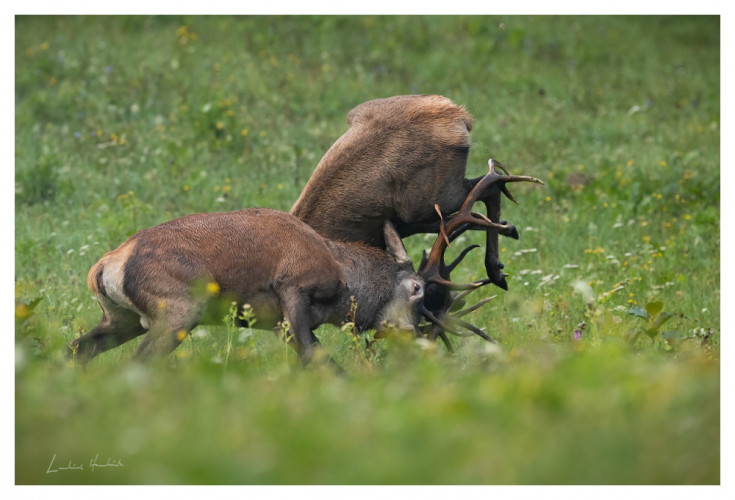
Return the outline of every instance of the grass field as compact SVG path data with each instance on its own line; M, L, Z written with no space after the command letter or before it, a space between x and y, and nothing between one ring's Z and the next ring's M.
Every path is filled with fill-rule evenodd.
M720 25L717 17L17 17L15 27L15 482L26 484L714 484L720 483ZM138 230L185 214L263 206L288 211L325 150L346 130L346 112L367 99L410 93L440 93L467 107L475 118L467 176L482 175L491 156L518 172L542 178L546 186L511 186L520 206L505 203L503 215L520 229L521 240L501 240L501 257L509 274L510 291L483 288L475 296L496 298L470 318L500 341L497 348L477 338L453 339L456 351L403 339L379 340L371 351L336 327L321 327L316 334L350 376L341 378L321 368L299 369L295 354L268 332L221 326L200 327L166 360L141 367L128 362L138 342L101 355L84 370L67 362L66 344L98 323L101 313L86 285L86 273L99 257ZM455 275L458 282L482 277L482 252L475 252ZM416 262L433 237L413 236L405 244ZM472 234L466 241L483 243L482 234Z

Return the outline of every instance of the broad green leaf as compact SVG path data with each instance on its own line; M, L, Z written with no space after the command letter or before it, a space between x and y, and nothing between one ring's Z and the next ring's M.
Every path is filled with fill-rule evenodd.
M668 331L662 332L662 338L666 341L669 346L675 347L677 343L685 337L678 331L674 330L672 331Z
M662 309L663 307L663 303L659 301L653 301L646 304L646 310L650 316L651 317L656 317Z
M659 329L664 323L674 316L672 313L664 312L662 312L657 316L653 326L655 329Z
M649 315L646 310L643 309L637 306L631 306L627 311L628 314L634 315L645 319L650 319Z

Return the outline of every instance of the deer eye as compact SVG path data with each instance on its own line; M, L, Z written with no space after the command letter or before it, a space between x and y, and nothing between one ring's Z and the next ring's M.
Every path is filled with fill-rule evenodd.
M413 291L414 295L418 294L422 292L422 287L420 283L416 282L414 282L413 285Z

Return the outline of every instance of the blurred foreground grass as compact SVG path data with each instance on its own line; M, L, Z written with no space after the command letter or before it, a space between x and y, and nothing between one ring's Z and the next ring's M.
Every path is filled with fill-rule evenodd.
M650 484L712 483L718 481L719 417L717 363L698 352L674 361L659 355L633 354L624 346L582 347L577 350L541 348L501 355L478 349L467 353L471 360L452 360L442 353L418 350L415 345L390 345L390 363L372 371L356 371L347 379L316 369L305 371L274 365L260 375L245 369L188 359L169 367L109 366L101 363L87 370L56 369L50 382L48 371L21 371L17 388L19 400L16 480L21 483L77 483L398 484ZM121 460L125 468L89 470L88 462L98 455L97 463ZM84 463L85 470L47 473L55 454L55 467Z
M710 484L719 482L720 197L719 19L710 17L20 17L16 18L15 116L16 298L16 479L17 483L540 484ZM351 376L342 379L320 369L300 370L288 349L268 332L203 327L167 360L144 368L127 364L135 344L105 354L83 370L66 364L65 344L97 323L100 311L86 288L87 269L102 255L137 230L188 213L264 206L288 211L324 151L345 129L346 112L367 99L407 93L440 93L467 107L476 118L467 175L481 175L489 157L546 182L545 188L512 187L520 206L505 205L504 216L520 228L521 241L502 240L501 257L511 275L509 292L483 288L476 296L499 296L470 319L499 339L498 349L474 338L455 341L459 352L449 357L442 347L396 340L376 342L371 353L337 328L324 327L317 334ZM480 253L469 256L456 281L472 280L483 271ZM405 242L415 261L432 239L415 236ZM89 469L96 456L98 464L119 460L125 467ZM85 465L85 470L48 471L51 466ZM482 242L481 235L468 235L464 243Z

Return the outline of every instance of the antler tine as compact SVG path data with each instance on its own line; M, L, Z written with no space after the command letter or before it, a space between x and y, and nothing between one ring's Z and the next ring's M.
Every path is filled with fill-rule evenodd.
M453 347L452 347L451 343L446 335L443 330L435 326L437 330L437 336L442 339L449 353L453 353L454 351Z
M452 317L459 318L478 309L482 306L489 302L497 297L497 295L493 295L492 297L486 298L479 301L477 303L470 307L463 309L452 314Z
M430 311L426 307L422 305L421 310L422 314L432 323L444 331L449 331L452 329L446 325L440 320Z
M446 323L438 318L430 311L426 308L422 306L422 314L432 323L440 329L441 332L448 332L458 336L466 336L468 335L457 330L450 326ZM439 330L434 330L438 336Z
M484 331L469 323L463 320L456 318L451 318L451 323L457 323L464 328L475 334L479 336L485 340L491 343L498 343L494 339L487 335Z
M477 183L468 196L460 211L464 210L466 205L470 206L475 203L488 187L498 182L502 182L500 189L511 201L518 203L506 188L504 183L511 182L531 182L539 184L545 184L539 179L531 176L519 175L509 175L505 167L499 162L491 158L488 162L488 173ZM506 175L497 174L495 167L500 168Z
M512 195L505 185L503 183L500 188L501 192L511 201L516 204L519 205L519 203Z
M436 333L441 337L443 332L448 332L456 336L465 337L475 334L487 341L492 343L496 343L496 341L487 335L484 331L465 321L454 317L446 317L450 321L448 322L441 320L425 307L422 306L422 314L432 323L441 329L441 333ZM453 324L457 324L470 332L463 332L455 328ZM448 343L446 339L444 343Z
M464 301L463 299L475 289L469 289L460 292L453 297L449 310L451 311L453 307L457 306L460 307L464 305Z
M470 251L476 248L480 248L480 245L474 244L469 246L463 250L457 258L451 263L446 266L449 272L452 272L456 267L464 258Z

